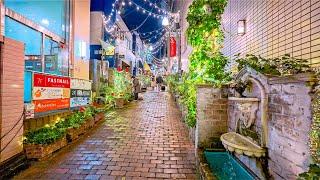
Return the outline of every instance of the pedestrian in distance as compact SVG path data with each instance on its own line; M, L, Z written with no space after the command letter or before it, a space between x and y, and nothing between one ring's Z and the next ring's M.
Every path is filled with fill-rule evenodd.
M161 91L161 88L163 83L163 79L161 75L160 75L158 76L157 76L156 80L157 86L157 90L160 91Z
M138 100L139 94L141 91L141 86L138 78L134 76L132 76L133 82L132 81L133 86L134 98L134 100Z

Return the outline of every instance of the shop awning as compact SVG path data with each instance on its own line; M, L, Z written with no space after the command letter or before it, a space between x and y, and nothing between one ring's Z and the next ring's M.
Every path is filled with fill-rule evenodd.
M147 71L151 71L150 67L145 61L144 66L144 70Z

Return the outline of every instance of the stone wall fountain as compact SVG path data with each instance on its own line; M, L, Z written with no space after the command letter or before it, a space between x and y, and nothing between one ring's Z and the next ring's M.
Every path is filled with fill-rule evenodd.
M256 157L260 157L265 156L265 150L260 146L257 133L250 129L255 121L256 117L256 113L258 109L259 99L257 98L244 98L230 97L228 101L234 101L236 107L240 113L237 114L235 118L239 120L236 121L236 132L230 132L226 133L221 136L221 140L224 146L227 150L231 152L235 152L238 154L244 154L248 156Z
M311 104L312 88L311 84L315 81L312 74L300 74L283 77L272 77L261 74L252 69L247 67L240 71L235 80L245 83L250 82L250 87L242 89L243 96L239 93L230 93L228 100L228 132L221 135L220 139L227 150L231 152L261 179L296 179L298 174L307 170L310 163L310 151L308 143L309 138L310 126L312 119L312 109Z

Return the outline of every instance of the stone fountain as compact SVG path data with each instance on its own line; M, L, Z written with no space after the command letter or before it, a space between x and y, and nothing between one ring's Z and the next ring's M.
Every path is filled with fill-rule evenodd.
M260 90L260 97L228 97L229 102L234 104L235 111L239 113L235 114L236 123L234 132L230 132L223 134L220 138L224 146L228 151L237 153L237 154L249 156L258 158L266 156L267 132L267 104L268 99L265 92L264 87L261 82L257 79L250 76L240 76L242 81L249 81L256 85ZM262 134L255 132L252 127L257 120L257 112L260 107L261 119L262 130Z

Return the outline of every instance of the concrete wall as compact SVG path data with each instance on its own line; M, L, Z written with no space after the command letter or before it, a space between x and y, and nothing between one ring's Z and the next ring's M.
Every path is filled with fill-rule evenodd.
M271 88L269 96L269 142L269 166L271 175L276 179L295 179L298 174L307 170L308 168L310 158L309 139L309 134L311 127L312 117L311 112L312 112L310 92L312 88L305 83L309 80L309 78L301 77L296 77L296 81L292 81L292 79L276 79L270 80Z
M74 44L74 53L73 66L72 73L73 71L72 77L89 80L89 62L90 54L89 50L90 42L90 0L82 0L80 1L76 0L72 3L74 4L73 9L74 7L73 16L74 16L73 20L73 24L74 38L73 36ZM84 50L82 49L81 48L81 43L85 43L85 52L80 52Z
M196 137L195 143L197 148L200 147L209 147L213 140L213 138L219 138L222 134L227 132L227 118L228 120L227 111L227 104L228 100L224 95L221 89L217 89L210 86L205 85L197 86L197 116L196 133L195 137Z
M99 11L95 11L90 13L90 44L93 45L101 45L100 40L103 40L104 30L103 19L102 17L103 13Z
M0 152L0 163L5 161L23 151L22 143L23 125L24 91L24 47L23 43L7 38L1 37L3 41L1 44L0 71L0 137L5 137L0 140L0 148L2 152Z
M306 59L316 66L320 66L320 1L316 0L228 0L228 4L223 15L223 26L225 34L223 53L233 59L234 55L239 53L244 54L254 54L272 58L281 56L285 54L289 54L294 57ZM240 20L246 20L247 26L247 32L244 36L237 35L237 22Z

